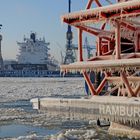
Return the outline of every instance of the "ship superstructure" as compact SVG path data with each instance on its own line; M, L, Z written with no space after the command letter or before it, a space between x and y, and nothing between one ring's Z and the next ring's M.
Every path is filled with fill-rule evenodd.
M24 41L22 42L17 42L17 43L19 47L19 54L17 56L18 63L15 67L17 68L15 69L38 69L56 70L58 67L58 61L55 60L49 53L50 48L48 47L50 44L50 43L45 41L45 38L40 39L36 38L36 34L35 33L31 33L29 38L24 37Z
M51 56L49 52L50 48L48 47L50 44L50 43L45 41L45 38L37 38L35 33L31 33L29 38L24 37L24 38L23 42L17 42L17 43L19 47L19 53L17 56L17 61L10 61L4 62L4 70L0 70L0 77L60 77L59 62Z

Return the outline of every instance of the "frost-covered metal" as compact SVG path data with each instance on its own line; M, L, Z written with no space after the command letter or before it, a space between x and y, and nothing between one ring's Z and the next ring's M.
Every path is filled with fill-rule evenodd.
M64 72L72 71L80 71L83 75L87 84L92 95L112 95L134 97L132 96L139 97L140 95L140 0L118 0L116 3L112 3L111 0L107 1L109 4L105 6L103 5L101 0L89 0L85 10L71 13L62 16L62 21L68 24L77 28L78 30L78 62L73 63L68 65L62 65L60 69ZM84 60L83 58L82 37L84 31L96 37L96 56L92 57L91 56L88 60ZM94 77L90 76L93 71L95 74L100 73L100 83L96 85L97 81L90 80ZM97 7L92 9L92 3L96 3Z

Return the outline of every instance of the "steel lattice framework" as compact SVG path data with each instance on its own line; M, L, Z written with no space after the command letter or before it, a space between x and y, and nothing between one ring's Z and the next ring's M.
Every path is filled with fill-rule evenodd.
M116 91L118 96L136 97L140 96L140 40L140 0L120 0L113 4L109 1L109 5L103 6L100 0L89 0L85 10L68 14L62 16L62 21L68 24L77 28L78 30L78 62L73 63L68 65L62 65L60 69L64 72L71 71L81 71L86 81L90 91L92 95L100 95L105 89L105 95L109 95L114 93ZM82 42L83 38L82 36L83 32L87 32L97 38L96 51L96 56L92 57L87 60L83 60L83 53ZM95 87L91 80L90 76L89 76L91 72L99 72L104 74L103 78L99 85ZM92 9L92 3L96 3L97 7ZM96 24L101 27L94 26ZM107 88L103 88L107 86L108 84Z

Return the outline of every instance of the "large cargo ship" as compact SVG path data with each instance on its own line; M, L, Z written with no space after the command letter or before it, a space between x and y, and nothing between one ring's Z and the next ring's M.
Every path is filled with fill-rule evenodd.
M15 66L17 70L18 69L31 69L46 70L50 70L54 71L58 69L58 61L55 60L49 53L50 48L48 47L50 44L50 43L45 41L45 38L41 39L36 38L36 34L35 33L31 33L29 38L24 37L24 41L22 42L17 42L17 43L19 47L19 54L17 55L18 65Z
M19 52L17 56L17 61L13 63L6 65L5 64L5 69L6 70L2 71L1 75L8 76L17 76L15 77L21 76L25 77L25 76L29 77L38 76L44 77L42 76L54 76L59 75L59 63L49 52L50 48L48 47L50 44L50 43L45 41L45 38L38 38L36 37L36 33L31 33L29 38L24 37L24 38L23 42L17 42L17 44L19 47Z

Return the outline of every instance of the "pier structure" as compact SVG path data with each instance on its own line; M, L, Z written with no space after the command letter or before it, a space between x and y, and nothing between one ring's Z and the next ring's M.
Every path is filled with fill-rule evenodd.
M121 100L125 97L127 101L135 97L135 100L139 100L140 94L140 0L119 0L115 3L112 3L111 0L106 0L108 3L108 5L104 6L101 0L88 0L85 10L80 11L67 14L62 16L61 18L63 22L74 27L78 29L78 55L77 62L66 65L62 65L61 68L62 72L66 73L69 72L74 72L80 71L83 75L91 94L95 100L94 101L95 104L96 100L95 96L101 96L100 99L103 102L98 102L99 105L106 102L104 106L109 105L108 109L113 106L109 102L111 96L114 96L115 107L122 105L121 112L125 106L124 101ZM137 122L135 123L136 129L135 129L127 122L135 122L140 110L138 111L134 118L128 121L129 113L122 118L123 122L119 121L119 116L115 115L117 117L116 121L114 120L110 119L112 125L109 130L111 133L118 134L123 133L128 134L132 134L132 129L136 132L133 136L138 133L140 139L140 128L138 128L139 124L139 116ZM94 37L96 37L96 56L90 58L86 60L83 59L83 50L82 46L83 40L83 32L86 32L90 34ZM96 84L91 81L91 72L100 73L99 75L101 80ZM132 108L132 113L134 116L136 110L132 107L134 102L128 102L127 106L129 106L128 110ZM97 7L91 8L94 3ZM138 106L137 102L134 106ZM110 113L110 117L114 118ZM128 127L124 126L128 123ZM103 96L107 97L105 100ZM78 105L82 107L84 105ZM90 114L97 113L95 112ZM127 129L127 132L124 130ZM116 124L112 123L116 122Z
M72 63L67 65L61 65L61 71L65 73L70 72L76 72L78 71L82 73L90 91L91 95L85 99L64 99L46 98L31 100L36 109L45 110L53 115L60 113L64 118L64 116L72 118L93 119L102 119L109 120L111 123L109 130L110 133L115 135L128 136L136 138L140 138L140 70L140 0L119 0L115 3L112 3L111 0L104 0L109 3L105 7L101 1L102 0L88 0L85 10L77 12L70 13L62 16L62 21L73 27L77 28L78 32L78 57L77 62ZM92 56L86 60L83 57L83 32L86 32L90 34L94 37L96 37L96 56ZM90 73L97 73L101 80L97 81L90 80L96 75ZM92 8L92 4L96 4L98 6L96 8Z
M123 1L118 1L117 3L105 6L98 0L92 1L94 0L89 0L87 4L86 9L82 11L70 13L62 16L62 21L78 29L78 61L74 63L67 65L62 65L60 69L64 72L73 71L80 71L83 75L87 84L92 95L103 95L101 94L109 95L113 95L133 97L140 97L140 75L139 71L140 65L140 24L139 20L140 14L140 1L138 0ZM96 56L90 58L86 60L83 60L83 53L82 42L83 38L82 35L84 31L90 34L94 37L96 37ZM95 88L89 77L91 72L101 72L102 80ZM91 7L94 2L98 6L94 8ZM106 91L103 92L104 89L106 89ZM103 88L107 86L108 88Z
M53 117L57 116L59 118L63 118L63 120L68 120L66 119L73 120L81 120L85 121L96 120L102 120L106 122L110 121L111 123L110 127L109 128L109 133L115 135L123 136L127 137L140 138L140 98L132 97L133 98L114 96L94 96L91 98L81 98L77 99L59 98L42 98L38 99L38 98L31 99L31 101L33 105L33 109L37 109L40 113L45 113L50 117L54 116Z

